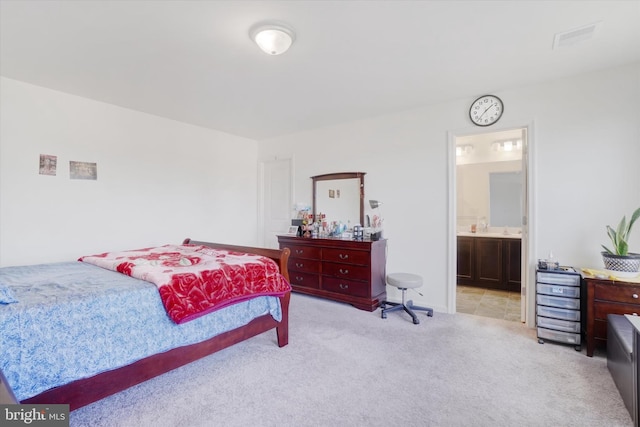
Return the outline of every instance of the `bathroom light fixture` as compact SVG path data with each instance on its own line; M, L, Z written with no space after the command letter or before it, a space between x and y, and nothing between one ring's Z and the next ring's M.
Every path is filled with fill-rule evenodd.
M457 145L456 148L456 156L458 157L466 155L472 153L474 149L473 145Z
M493 142L491 146L494 151L505 152L513 151L522 149L522 140L519 139L514 141L515 140L497 141Z
M253 27L250 31L250 37L264 52L270 55L279 55L287 51L290 47L295 39L295 34L293 30L281 24L266 23L262 23Z
M370 207L373 209L375 209L379 207L383 203L377 200L369 200Z

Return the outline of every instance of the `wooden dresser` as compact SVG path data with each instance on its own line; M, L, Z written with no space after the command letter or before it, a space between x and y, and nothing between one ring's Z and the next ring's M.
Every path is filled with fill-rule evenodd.
M586 289L585 305L582 310L583 315L586 311L586 321L583 323L588 356L592 357L596 346L606 345L607 335L607 314L621 314L640 315L640 283L635 283L592 278L583 278Z
M359 309L374 311L386 297L386 239L374 241L367 240L359 241L328 238L311 238L288 236L278 236L280 249L287 247L292 251L288 262L290 281L293 291L351 304Z

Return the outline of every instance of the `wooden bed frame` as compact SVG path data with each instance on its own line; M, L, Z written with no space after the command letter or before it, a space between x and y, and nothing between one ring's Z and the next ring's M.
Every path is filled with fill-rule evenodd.
M128 365L98 374L92 377L78 380L49 390L24 400L20 403L39 404L69 404L71 411L94 402L179 367L275 328L279 347L288 345L288 312L290 292L280 298L282 310L282 320L278 322L269 314L258 317L246 325L221 334L202 342L173 349L166 352L152 355ZM282 275L289 281L287 265L290 251L287 247L281 250L240 246L197 241L186 238L182 244L194 244L235 251L256 254L271 258L278 263Z

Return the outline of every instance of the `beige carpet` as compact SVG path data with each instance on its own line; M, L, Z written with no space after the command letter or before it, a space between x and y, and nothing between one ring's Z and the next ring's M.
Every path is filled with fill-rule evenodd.
M451 315L436 313L432 319L420 313L421 325L413 325L405 314L391 313L386 321L379 318L379 312L368 313L346 305L294 294L291 303L290 344L284 348L277 348L274 332L270 332L71 413L71 426L312 426L378 426L401 425L442 426L625 426L634 425L606 368L606 360L601 353L590 359L570 346L537 343L535 332L518 323L463 314Z

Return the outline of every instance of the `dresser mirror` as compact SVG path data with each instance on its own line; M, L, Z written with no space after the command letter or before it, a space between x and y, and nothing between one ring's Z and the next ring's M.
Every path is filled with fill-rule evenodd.
M312 177L313 183L313 213L315 219L317 214L321 213L325 215L325 220L329 223L335 221L353 225L359 224L364 225L364 172L345 172L320 175Z

